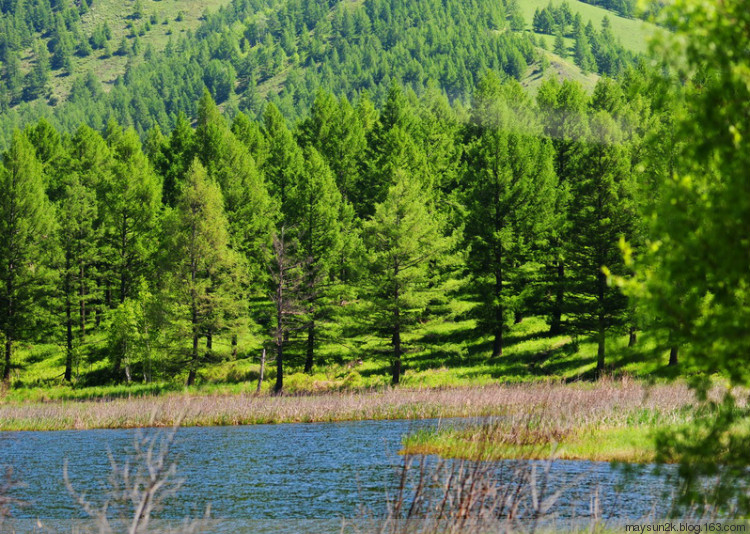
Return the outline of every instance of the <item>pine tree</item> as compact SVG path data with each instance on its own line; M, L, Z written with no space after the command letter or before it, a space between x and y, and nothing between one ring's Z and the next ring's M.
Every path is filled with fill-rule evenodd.
M574 82L550 80L542 84L537 95L537 105L539 109L545 133L551 140L555 150L555 171L559 182L558 205L555 211L564 216L551 237L548 258L544 261L547 265L548 275L547 279L548 297L545 301L546 311L550 318L550 334L557 335L563 331L562 319L567 291L566 275L567 253L569 249L571 228L569 220L569 191L582 172L584 147L582 140L588 128L586 112L587 96L580 84Z
M183 329L191 341L187 362L188 374L187 385L193 385L199 370L206 360L206 355L200 353L199 340L210 333L216 334L230 327L240 315L240 298L239 259L229 246L229 224L224 213L222 196L219 186L209 177L201 164L196 160L189 169L177 200L174 216L169 225L169 256L173 260L171 294L175 300L176 326L185 325Z
M196 134L196 147L199 158L211 177L217 182L224 198L226 215L229 221L230 231L233 247L244 255L247 260L246 264L250 271L249 278L261 284L265 277L267 253L273 231L273 226L278 218L278 206L270 196L262 174L258 169L247 147L237 139L228 126L210 95L206 91L199 104L199 116Z
M307 332L305 372L312 372L318 324L329 312L334 270L340 253L342 242L342 225L339 219L342 200L331 171L320 154L312 147L305 149L305 165L298 184L292 191L290 202L290 222L299 242L299 253L302 257L303 274L300 290L303 296L306 312L305 328Z
M0 328L4 341L4 362L2 378L8 382L11 373L14 343L28 339L33 335L37 318L34 312L47 281L45 259L54 247L52 234L54 226L53 211L45 195L41 164L36 158L33 147L25 135L17 131L13 135L9 149L4 153L0 170Z
M554 53L562 58L566 58L568 54L566 46L562 29L558 28L555 32L554 46L553 49Z
M591 46L585 33L582 30L575 34L574 57L575 63L580 67L583 73L591 72L596 70L596 62L591 50Z
M60 266L65 319L66 356L64 377L66 381L71 382L75 357L85 342L87 330L87 321L88 305L91 300L99 242L97 223L96 191L84 185L77 174L71 174L66 180L58 210L58 237L62 254L62 261ZM77 329L77 340L75 335Z
M268 158L264 161L262 169L268 181L270 192L280 205L282 217L286 217L288 210L288 198L291 188L295 186L302 171L303 161L302 153L286 124L286 120L275 105L271 104L267 107L264 117L264 126L263 130L268 144Z
M472 288L480 299L480 324L494 336L492 356L502 356L503 334L509 313L513 311L521 290L512 287L512 282L533 258L533 247L547 238L548 231L558 223L555 216L557 181L553 167L553 153L551 145L530 134L517 132L520 128L530 126L513 123L525 103L519 97L507 101L498 78L489 77L482 82L475 96L470 139L467 149L467 175L464 180L467 216L465 233L469 250L468 268L473 277Z
M384 201L376 206L374 215L364 225L364 234L369 256L369 297L373 312L368 324L372 324L381 335L390 339L391 346L392 382L395 386L400 382L404 349L402 336L415 324L421 310L425 308L435 287L430 285L431 271L428 263L448 250L450 242L443 234L439 217L425 201L430 195L417 180L403 171L398 171Z
M620 289L608 283L608 274L623 275L624 260L620 245L622 239L632 239L635 228L635 183L632 176L627 148L621 145L621 133L612 118L605 112L598 112L591 119L590 139L585 156L584 173L572 186L571 220L572 226L570 255L572 268L570 272L571 298L569 303L573 326L577 332L597 334L597 371L600 375L605 369L607 331L623 324L628 303Z

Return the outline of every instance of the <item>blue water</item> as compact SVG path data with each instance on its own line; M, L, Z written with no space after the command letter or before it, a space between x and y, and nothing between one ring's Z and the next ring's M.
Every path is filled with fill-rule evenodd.
M159 517L171 519L200 516L209 504L212 517L229 520L227 524L251 521L274 525L274 531L294 520L328 520L339 525L340 518L356 516L362 506L375 511L382 510L386 488L393 487L402 458L397 455L403 436L421 428L437 426L438 420L421 421L374 421L312 424L262 425L239 427L186 428L179 431L173 449L184 484ZM40 519L47 524L84 516L63 483L63 466L66 459L72 485L78 490L97 497L104 493L110 468L108 450L119 463L125 459L139 430L96 430L86 431L0 433L0 465L12 465L25 486L16 491L15 496L29 502L30 506L12 511L17 519ZM590 513L592 500L597 501L604 516L634 519L650 515L658 507L665 488L662 478L647 471L637 475L632 483L623 488L624 476L620 470L605 463L558 461L551 466L549 491L563 487L556 513L561 517L585 517ZM238 530L227 525L223 530L229 532Z

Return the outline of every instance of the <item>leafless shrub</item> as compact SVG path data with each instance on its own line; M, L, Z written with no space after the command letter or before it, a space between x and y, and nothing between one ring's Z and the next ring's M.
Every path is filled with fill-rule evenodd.
M385 513L380 516L364 509L359 518L344 526L351 530L376 534L437 534L501 532L535 532L545 520L554 518L554 507L561 494L577 481L578 477L566 484L550 485L550 471L554 456L543 462L500 462L457 460L440 460L425 456L407 456L398 469L398 483L395 490L387 496ZM596 513L592 509L592 517L596 519Z
M110 452L111 472L108 479L108 488L102 501L94 502L84 493L77 493L69 479L67 461L64 467L64 478L67 489L87 516L96 524L93 528L78 530L82 533L87 532L102 534L127 532L129 534L141 534L149 532L170 533L195 533L204 531L208 522L209 508L202 520L187 520L175 528L152 528L152 516L163 508L170 498L176 495L182 486L184 481L177 476L177 464L172 458L172 449L179 425L177 423L169 432L154 431L146 433L140 432L134 439L132 457L123 463L118 463Z
M10 520L12 507L22 507L28 504L12 495L15 490L25 485L16 478L12 467L6 467L4 476L0 484L0 532L4 532L4 525Z

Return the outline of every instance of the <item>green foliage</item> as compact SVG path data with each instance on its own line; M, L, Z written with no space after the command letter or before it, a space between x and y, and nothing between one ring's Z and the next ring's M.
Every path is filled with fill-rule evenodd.
M451 242L443 235L442 223L433 209L424 203L425 190L416 179L404 171L397 171L384 201L375 206L375 213L364 225L364 233L369 255L369 297L372 301L374 326L382 336L390 338L393 349L391 354L392 366L392 384L398 384L401 376L401 359L403 352L401 336L413 326L429 301L431 294L438 289L431 278L429 263L448 251Z
M25 134L16 131L9 149L3 154L0 169L0 259L0 330L4 343L3 381L10 380L14 343L33 339L38 332L38 308L47 282L49 257L54 251L53 235L54 223L53 211L45 194L41 164L36 157L33 146Z

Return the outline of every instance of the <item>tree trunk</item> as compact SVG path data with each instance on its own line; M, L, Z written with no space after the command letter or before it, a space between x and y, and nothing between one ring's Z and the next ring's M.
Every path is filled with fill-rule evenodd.
M394 300L393 329L392 342L394 350L394 358L392 364L392 385L395 386L400 383L401 367L401 358L402 352L401 337L400 310L398 304L400 293L398 284L396 284L394 291ZM398 265L396 265L394 270L395 276L394 278L397 279L399 271Z
M193 386L195 381L196 375L196 368L198 356L199 338L198 333L194 330L193 339L192 350L190 367L189 374L187 382L187 386Z
M264 348L262 352L258 382L256 392L260 393L264 377L266 358L266 349Z
M86 333L86 304L85 300L86 290L84 278L85 272L83 262L81 262L79 272L79 305L80 327L80 340L82 345L85 341Z
M72 379L73 351L73 343L72 312L71 308L72 308L69 294L66 297L66 356L64 380L69 383Z
M71 292L70 256L66 253L65 294L65 305L66 327L66 354L64 378L65 382L70 382L72 378L73 352L73 336Z
M284 337L283 291L283 285L284 283L283 270L280 270L279 279L277 286L277 299L276 297L277 312L276 345L276 361L277 373L276 380L273 391L277 394L281 392L283 388L283 354Z
M307 350L304 372L308 374L312 372L314 361L315 328L315 323L313 319L308 329Z
M630 328L629 334L629 338L628 347L630 348L634 347L637 343L637 331L635 327L634 326Z
M668 366L673 367L678 365L678 356L679 348L677 345L673 345L670 350L670 352Z
M494 337L492 357L494 358L501 357L503 353L504 310L502 302L503 277L502 264L502 249L498 246L495 255L495 298L498 303L495 309L494 328Z
M3 375L3 379L5 382L9 382L10 378L11 365L12 351L12 340L10 335L6 333L5 350L5 363Z
M562 332L562 314L564 295L564 284L565 276L564 263L560 260L557 265L557 281L555 289L555 297L553 303L549 333L552 335L560 335Z
M605 345L606 339L606 327L604 307L605 305L606 279L604 273L598 273L598 304L599 308L598 319L598 340L597 363L597 373L600 377L604 374L605 366L605 353L606 349Z

